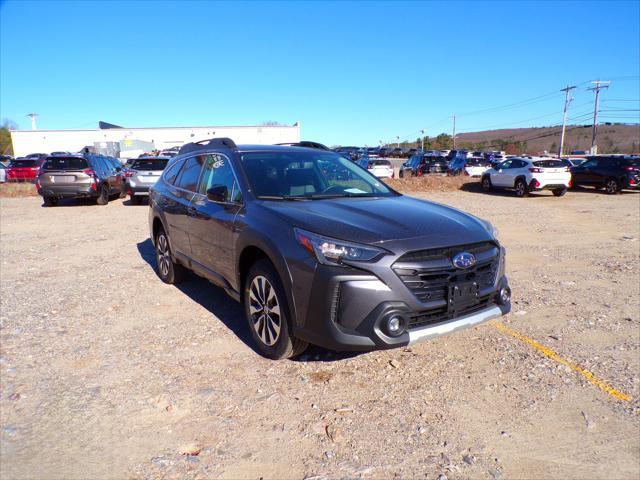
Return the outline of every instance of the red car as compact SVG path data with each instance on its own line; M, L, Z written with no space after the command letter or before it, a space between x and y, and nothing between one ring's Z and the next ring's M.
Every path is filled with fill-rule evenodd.
M31 158L20 158L11 161L6 172L6 182L35 182L38 176L40 169L45 162L45 158L29 159Z

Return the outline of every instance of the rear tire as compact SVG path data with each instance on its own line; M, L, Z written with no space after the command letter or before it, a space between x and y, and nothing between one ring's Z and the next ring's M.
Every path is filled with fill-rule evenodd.
M163 228L160 228L156 236L155 247L156 245L156 264L158 275L163 282L169 284L176 284L181 282L187 277L187 270L181 265L174 262L172 256L168 238Z
M490 177L486 176L484 176L481 181L481 185L483 190L488 193L492 191L492 185Z
M100 194L96 200L97 205L107 205L109 201L109 188L107 184L102 184L100 192Z
M58 198L54 197L44 197L44 204L48 207L54 207L58 205Z
M134 195L130 197L131 203L135 205L140 205L142 202L142 198L143 197Z
M615 194L620 193L620 187L617 180L614 178L608 178L605 184L605 189L607 194Z
M303 352L307 348L308 343L294 337L291 333L289 309L287 297L281 283L280 278L272 264L267 260L260 260L251 267L244 283L243 302L250 333L259 353L267 358L277 360L295 357Z
M527 185L523 179L518 179L515 183L515 187L514 185L516 196L517 196L521 198L527 197L529 193L529 189Z
M567 188L563 188L561 189L554 189L552 192L554 196L559 197L563 196L566 194L567 190Z

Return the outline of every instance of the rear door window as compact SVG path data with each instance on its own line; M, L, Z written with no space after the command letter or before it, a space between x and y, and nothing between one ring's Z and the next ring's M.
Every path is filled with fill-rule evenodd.
M203 155L198 155L187 159L175 183L176 187L192 192L196 192L197 190L199 177L206 157Z
M173 185L180 171L180 169L184 163L184 160L179 160L171 165L164 173L164 179L166 183Z

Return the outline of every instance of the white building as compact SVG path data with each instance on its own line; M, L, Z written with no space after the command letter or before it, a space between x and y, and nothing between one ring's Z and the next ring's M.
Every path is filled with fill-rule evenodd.
M117 142L122 146L123 154L126 149L126 145L141 142L145 142L153 145L158 150L216 137L228 137L238 144L270 144L296 142L300 142L300 125L297 123L291 126L277 125L241 126L172 127L150 128L105 128L85 130L11 130L14 154L15 158L32 153L49 153L55 151L79 152L84 146L97 146L105 142Z

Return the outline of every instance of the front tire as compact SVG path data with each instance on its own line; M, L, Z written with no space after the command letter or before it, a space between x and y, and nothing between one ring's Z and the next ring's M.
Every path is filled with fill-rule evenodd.
M54 197L44 197L44 204L48 207L54 207L58 205L58 198Z
M492 185L490 177L486 176L484 176L481 181L481 185L483 190L488 193L492 191Z
M176 284L182 282L185 278L187 274L187 270L181 265L174 262L172 258L170 246L168 238L163 228L160 228L156 236L155 247L156 245L156 264L159 277L164 283L171 284Z
M607 194L616 194L620 192L620 187L617 180L613 178L608 178L605 184L605 189Z
M527 197L529 193L529 191L528 187L523 179L518 179L516 182L514 187L515 189L516 196L520 197L521 198Z
M308 347L307 343L294 337L291 332L288 302L278 274L271 263L266 260L260 260L253 265L249 271L244 284L243 300L245 312L251 335L259 353L267 358L277 360L291 358L300 354Z

